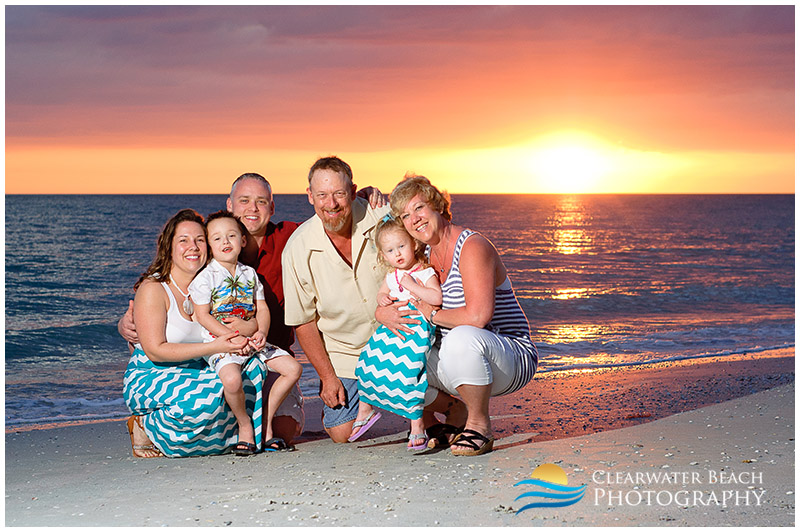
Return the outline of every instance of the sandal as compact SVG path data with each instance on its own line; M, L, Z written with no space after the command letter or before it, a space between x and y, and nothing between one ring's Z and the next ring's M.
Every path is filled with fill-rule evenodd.
M494 438L487 437L472 429L466 429L453 441L453 445L461 445L469 449L455 449L451 451L454 456L478 456L490 452L493 448ZM483 442L479 446L477 442Z
M264 450L268 452L287 451L292 451L296 448L292 445L287 445L285 441L281 438L275 437L265 442L264 446Z
M428 435L424 432L420 434L409 434L408 440L409 442L407 449L409 451L415 451L427 449L429 440ZM424 440L421 444L416 445L412 445L412 442L417 440Z
M254 443L246 442L238 442L233 448L233 453L237 456L249 456L253 455L257 453L258 449Z
M457 437L464 429L464 427L457 427L453 425L444 423L437 423L425 430L429 437L428 447L432 449L437 449L448 448L454 442Z
M359 430L348 438L348 442L353 442L357 440L367 432L381 417L380 412L373 410L369 417L363 420L359 421L355 421L353 424L353 429L359 428Z
M148 458L163 457L164 455L160 450L156 448L152 442L149 444L141 444L139 445L135 444L133 435L134 429L134 422L144 433L144 428L139 417L140 416L132 415L127 419L127 427L131 439L132 449L132 453L135 458ZM137 451L153 451L157 453L155 456L143 456L137 453Z

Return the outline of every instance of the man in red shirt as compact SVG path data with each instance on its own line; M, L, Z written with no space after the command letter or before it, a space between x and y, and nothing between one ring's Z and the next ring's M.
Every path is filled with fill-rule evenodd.
M269 182L261 175L254 173L245 173L238 177L232 185L230 195L227 201L227 209L241 219L248 231L247 242L239 257L240 262L255 268L261 278L265 297L270 313L270 326L267 337L267 341L290 352L294 338L293 329L284 324L284 302L281 263L281 255L287 240L300 224L289 221L283 221L276 224L270 220L275 211L275 207ZM274 434L284 440L287 445L291 445L292 440L302 432L305 417L302 407L302 396L296 384L294 389L277 410L272 422ZM267 382L271 384L270 378L275 376L271 373Z
M266 301L270 311L271 321L267 341L290 352L294 339L293 329L284 324L284 305L281 265L281 255L287 240L300 224L295 222L283 221L276 224L271 221L275 208L270 185L260 174L247 173L242 175L234 181L227 203L228 210L241 219L248 230L247 243L238 258L241 262L254 268L261 277L264 288Z

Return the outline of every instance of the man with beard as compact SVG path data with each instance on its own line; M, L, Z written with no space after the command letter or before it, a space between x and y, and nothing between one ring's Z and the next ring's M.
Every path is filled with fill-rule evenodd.
M309 171L308 197L316 214L297 229L287 243L282 258L286 325L294 325L297 339L320 378L320 396L323 402L323 426L333 441L343 443L350 437L358 409L358 394L355 370L360 352L376 328L377 293L383 278L377 262L377 247L373 237L373 229L388 211L388 205L374 210L365 200L356 197L350 165L336 157L325 157L316 161Z

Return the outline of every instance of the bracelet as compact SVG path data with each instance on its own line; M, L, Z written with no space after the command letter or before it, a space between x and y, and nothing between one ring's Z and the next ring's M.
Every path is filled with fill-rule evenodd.
M431 313L429 319L429 321L432 325L434 316L438 313L438 309L434 309Z

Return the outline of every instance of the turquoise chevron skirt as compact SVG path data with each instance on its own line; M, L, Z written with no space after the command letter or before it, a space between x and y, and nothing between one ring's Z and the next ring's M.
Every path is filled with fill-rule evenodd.
M145 432L156 447L169 457L182 457L221 454L229 450L238 440L236 419L225 402L223 394L223 386L216 372L202 359L170 364L153 363L142 350L136 349L131 357L124 376L123 393L126 404L133 414L140 416ZM242 377L247 409L254 425L256 446L260 449L262 442L262 387L267 371L265 364L254 356L242 368Z
M420 317L419 324L408 326L415 332L402 340L382 324L374 333L360 355L355 372L358 381L359 399L372 405L392 412L408 419L419 419L422 415L425 394L428 385L425 367L426 355L431 345L435 327ZM409 307L416 310L410 303Z

